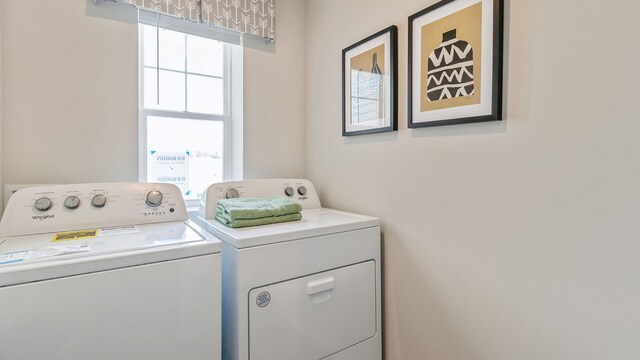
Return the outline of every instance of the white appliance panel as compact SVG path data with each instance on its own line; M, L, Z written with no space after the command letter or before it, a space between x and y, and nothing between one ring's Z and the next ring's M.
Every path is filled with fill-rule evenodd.
M316 360L324 358L373 337L376 333L376 268L374 260L255 289L249 292L250 360L279 360L283 359Z
M237 360L329 360L381 360L381 312L380 221L373 217L322 208L315 188L307 179L274 179L219 183L211 185L202 201L197 223L223 241L223 337L222 358ZM236 229L229 228L214 219L218 200L225 198L286 196L302 205L302 221ZM260 298L261 305L270 304L260 309L255 300L264 291L271 291ZM351 271L352 266L364 268Z
M302 219L298 221L269 225L234 229L226 226L216 220L209 220L199 219L202 226L221 240L229 243L238 248L246 248L295 240L306 238L367 228L377 227L381 224L378 219L372 217L323 208L302 210Z
M143 183L55 185L21 189L11 198L0 224L0 360L27 359L32 360L59 359L206 359L219 360L221 352L221 242L187 219L186 209L180 191L175 185Z
M186 207L180 191L175 185L156 183L106 183L102 184L90 184L56 185L25 188L18 191L12 196L0 223L0 237L5 237L107 227L146 224L187 220ZM76 202L73 209L64 204L69 198L75 198Z
M76 256L89 256L104 253L117 252L141 248L150 248L205 240L205 237L194 229L195 225L189 222L172 222L163 224L147 225L142 225L134 227L111 228L107 229L98 229L97 236L73 240L53 242L55 234L39 234L14 237L6 239L0 248L6 252L40 248L48 246L63 245L70 245L84 243L90 245L90 251Z
M374 260L376 265L377 282L381 278L380 257L380 227L373 227L360 230L309 238L263 246L241 249L237 249L228 243L223 243L223 309L225 309L223 317L223 359L249 360L249 309L250 303L247 295L252 289L284 280L302 277L351 264ZM380 360L380 330L374 338L335 355L336 359L363 360ZM381 315L381 292L379 286L376 290L377 320Z
M211 254L220 252L220 242L206 233L194 223L188 221L162 224L144 225L135 228L135 232L117 235L106 235L88 239L52 243L53 234L42 234L0 239L0 254L30 250L41 252L49 248L54 249L58 245L88 244L90 251L48 257L36 258L0 265L0 287L27 282L31 282L86 273L95 272L176 259Z
M11 286L0 288L0 320L0 359L5 360L86 359L98 360L135 359L173 360L177 359L208 360L220 352L220 281L211 281L211 274L220 272L221 260L220 253L187 259L176 260L115 270Z
M265 179L263 180L254 180L223 182L212 184L205 192L201 201L200 210L205 219L215 219L216 204L219 199L224 199L229 197L252 198L257 198L277 196L281 196L286 197L300 204L303 210L307 209L320 208L321 206L319 198L314 186L310 181L303 179Z

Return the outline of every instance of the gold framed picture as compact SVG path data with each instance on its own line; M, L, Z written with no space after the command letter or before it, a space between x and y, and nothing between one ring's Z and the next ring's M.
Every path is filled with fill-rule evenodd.
M503 0L443 0L409 17L408 128L414 128L488 121L502 120Z
M397 130L397 26L392 26L362 40L355 44L343 50L342 67L343 120L342 135L347 136L359 135L384 132Z

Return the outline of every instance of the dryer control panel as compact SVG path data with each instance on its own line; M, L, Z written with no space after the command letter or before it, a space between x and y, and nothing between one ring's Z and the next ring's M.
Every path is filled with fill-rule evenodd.
M103 183L97 184L54 185L21 189L11 197L0 224L0 237L26 235L83 229L138 225L164 222L187 221L187 214L185 204L180 189L173 184L149 183Z
M223 182L211 185L206 191L202 198L200 205L200 213L205 215L205 219L211 219L215 218L217 202L220 199L243 198L258 198L280 196L288 198L300 204L303 210L322 207L314 186L309 180L301 179L263 179L261 180L254 180Z

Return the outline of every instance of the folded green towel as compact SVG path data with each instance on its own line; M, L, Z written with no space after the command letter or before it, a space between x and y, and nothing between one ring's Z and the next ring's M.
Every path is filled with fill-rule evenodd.
M225 199L218 200L216 212L229 215L224 217L230 220L253 219L281 216L300 213L301 209L301 205L287 198L281 197L271 197L267 198L247 198Z
M221 216L220 212L217 212L216 219L225 225L232 228L238 228L256 226L295 221L301 220L302 216L300 213L277 216L267 217L252 219L240 219L232 220L227 217Z

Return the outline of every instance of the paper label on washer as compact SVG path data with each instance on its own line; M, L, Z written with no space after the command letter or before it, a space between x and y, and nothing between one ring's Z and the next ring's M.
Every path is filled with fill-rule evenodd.
M4 255L0 256L0 265L19 262L28 260L45 258L69 254L89 252L90 250L90 245L85 242L83 243L70 245L56 244L35 249L17 251L5 253Z
M103 228L99 229L99 236L105 236L124 235L128 234L139 233L139 229L135 226L120 226L122 227L117 227Z
M90 250L90 245L85 242L78 244L70 245L66 245L58 244L36 249L30 252L26 258L25 256L25 260L30 259L37 259L69 254L89 252Z
M28 259L33 252L33 250L25 250L21 251L18 251L6 253L4 255L0 256L0 265L18 262Z
M69 232L64 232L56 234L52 238L51 242L56 242L69 241L85 239L90 238L94 238L98 236L98 229L93 229L89 230L85 230Z
M67 241L79 240L98 237L106 236L123 235L136 233L140 232L136 226L124 226L120 227L116 227L96 229L84 230L58 233L54 235L51 241L52 243Z

